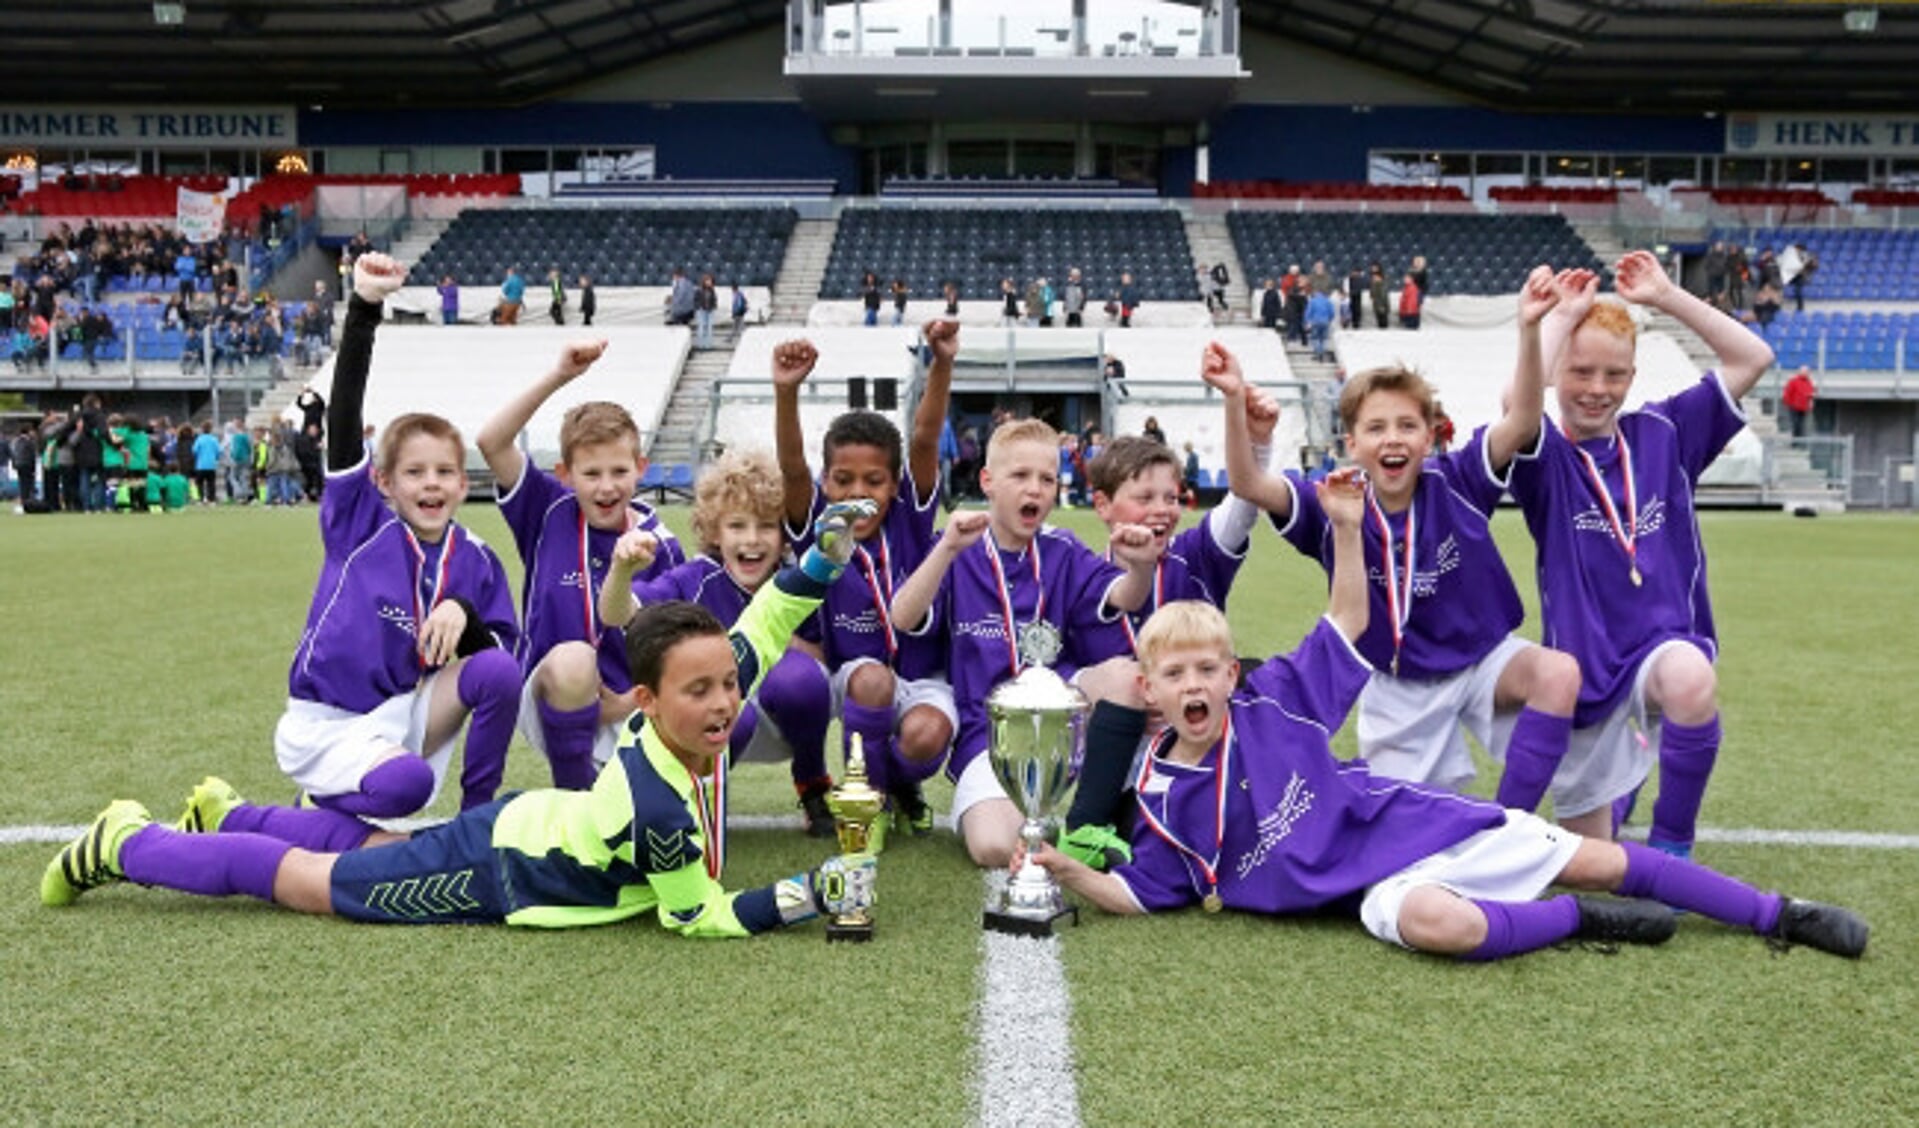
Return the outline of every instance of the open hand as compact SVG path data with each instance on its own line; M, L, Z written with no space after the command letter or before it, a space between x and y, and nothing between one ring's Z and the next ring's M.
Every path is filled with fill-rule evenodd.
M1568 318L1575 324L1584 319L1597 298L1600 278L1594 271L1582 268L1561 271L1553 278L1553 287L1557 295L1557 308L1560 314Z
M1615 290L1626 300L1639 304L1655 305L1670 293L1674 286L1655 256L1650 251L1638 250L1623 255L1615 265Z
M1363 473L1358 467L1349 467L1335 471L1314 484L1317 500L1333 525L1338 528L1357 528L1363 523L1365 508L1365 491Z

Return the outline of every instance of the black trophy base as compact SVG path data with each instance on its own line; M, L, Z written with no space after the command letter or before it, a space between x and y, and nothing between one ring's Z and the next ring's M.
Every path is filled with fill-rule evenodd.
M1044 917L1019 914L990 908L983 911L983 926L986 931L1040 938L1047 938L1057 933L1060 920L1070 917L1075 928L1079 924L1078 907L1069 904Z
M845 942L850 943L861 943L870 942L874 935L874 925L872 921L844 923L830 918L826 925L826 938L829 943Z

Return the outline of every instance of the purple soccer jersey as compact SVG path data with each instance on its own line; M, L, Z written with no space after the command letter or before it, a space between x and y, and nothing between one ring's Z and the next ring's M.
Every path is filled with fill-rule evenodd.
M643 606L673 600L682 600L699 604L711 612L724 626L733 627L754 595L741 586L717 559L708 555L700 555L652 579L635 579L631 586L636 600ZM818 614L807 618L795 632L795 637L814 642L819 642Z
M944 578L933 615L944 618L950 639L947 667L959 713L959 727L947 774L955 779L986 746L988 727L985 700L995 685L1013 676L1017 629L1041 617L1058 629L1063 646L1053 668L1068 679L1078 669L1131 651L1119 615L1107 613L1106 602L1112 587L1124 576L1120 568L1096 555L1067 530L1044 526L1025 550L1013 553L997 547L990 532L958 555ZM1006 599L1009 595L1016 631L1007 633ZM1003 589L991 562L996 555L1007 584Z
M520 638L509 582L497 557L486 544L464 527L452 523L439 545L422 545L403 521L389 509L374 482L369 464L364 461L349 469L328 474L319 514L324 557L306 625L289 672L289 696L358 713L369 713L390 698L416 689L425 673L417 646L418 626L441 600L458 597L474 607L501 647L512 648Z
M947 663L942 621L934 615L916 632L897 630L889 620L893 593L924 561L938 537L935 525L940 506L937 480L923 501L915 487L910 467L902 468L896 493L878 532L862 543L841 578L828 590L822 613L827 624L822 641L828 668L834 671L853 659L871 658L891 666L903 677L914 680L939 675ZM785 531L796 553L803 553L813 540L812 526L828 503L816 479L806 529Z
M1368 626L1356 647L1377 669L1392 669L1395 652L1394 609L1403 611L1396 676L1429 680L1453 674L1479 661L1521 624L1524 610L1492 535L1489 518L1506 486L1488 464L1483 426L1460 449L1425 460L1409 511L1389 515L1371 501L1362 531L1370 602ZM1294 471L1284 476L1293 493L1292 519L1274 526L1303 554L1318 559L1331 577L1334 557L1334 533L1310 483ZM1407 583L1405 546L1409 521L1413 528L1410 592ZM1389 566L1386 543L1389 534L1394 554Z
M1583 676L1574 724L1587 727L1610 713L1631 690L1638 664L1659 644L1680 638L1716 656L1716 640L1707 587L1705 557L1692 498L1698 477L1746 422L1716 373L1709 373L1690 389L1618 416L1618 437L1575 444L1555 427L1545 427L1535 448L1516 459L1510 485L1536 543L1544 644L1574 655ZM1592 480L1593 468L1604 482L1606 505ZM1630 476L1621 453L1630 450ZM1621 536L1634 545L1629 556Z
M1371 775L1363 761L1341 762L1332 755L1330 733L1342 722L1368 681L1372 670L1332 623L1323 619L1293 654L1274 658L1252 673L1229 707L1229 732L1198 766L1185 766L1160 759L1174 734L1140 770L1132 861L1113 870L1145 911L1164 911L1196 904L1215 887L1227 907L1261 913L1301 913L1341 901L1413 863L1505 821L1504 811L1494 804Z
M1169 602L1184 600L1199 600L1224 610L1231 586L1244 559L1248 545L1242 545L1236 552L1219 544L1213 525L1222 508L1216 507L1206 519L1172 538L1156 570L1152 591L1140 609L1125 616L1130 640L1158 608Z
M613 550L623 531L600 530L587 525L575 494L554 476L526 462L517 486L499 499L499 510L512 533L526 569L522 602L525 630L516 653L524 674L529 677L544 655L561 642L586 641L596 645L601 683L616 694L632 688L621 633L604 629L595 606L599 587L604 581ZM637 500L631 503L630 527L653 532L661 541L654 562L635 579L652 579L685 562L683 548L650 507Z

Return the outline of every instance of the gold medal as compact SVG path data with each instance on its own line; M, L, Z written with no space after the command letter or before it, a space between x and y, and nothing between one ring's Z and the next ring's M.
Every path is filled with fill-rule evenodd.
M1631 583L1636 587L1642 586L1643 581L1642 576L1635 563L1630 568L1629 572Z
M1202 901L1202 908L1209 913L1219 913L1223 908L1223 901L1215 890L1205 895Z

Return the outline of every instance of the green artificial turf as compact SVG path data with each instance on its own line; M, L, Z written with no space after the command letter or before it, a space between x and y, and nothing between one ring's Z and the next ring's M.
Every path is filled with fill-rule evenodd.
M865 948L827 946L818 927L732 944L670 937L649 921L563 934L489 928L379 928L308 919L238 899L218 903L124 886L91 893L70 910L41 909L34 891L52 845L0 845L1 1123L709 1123L960 1123L970 1118L981 883L951 835L892 846L880 865L879 939ZM1700 859L1763 884L1854 905L1875 925L1871 954L1858 965L1800 949L1777 957L1756 939L1692 918L1663 950L1551 951L1482 968L1417 957L1371 941L1349 920L1280 921L1189 913L1148 921L1099 917L1063 937L1082 1110L1088 1123L1893 1123L1913 1119L1919 1098L1912 1059L1919 851L1705 843ZM191 783L213 771L265 802L289 797L270 744L319 560L313 510L18 519L0 522L0 827L82 823L115 796L139 798L168 819ZM1721 689L1727 737L1702 820L1708 826L1919 834L1919 782L1910 735L1919 719L1919 604L1909 593L1919 525L1904 516L1852 515L1806 522L1760 513L1710 513L1703 522L1723 651ZM1324 574L1262 529L1230 604L1242 655L1291 647L1324 607ZM816 864L826 847L791 830L738 830L731 838L729 885L756 884ZM736 773L735 812L794 814L785 767L772 764ZM1495 525L1532 616L1531 544L1516 513L1501 512ZM520 573L498 513L474 504L461 515ZM516 744L507 786L541 786L545 765ZM1095 541L1085 512L1057 518Z

